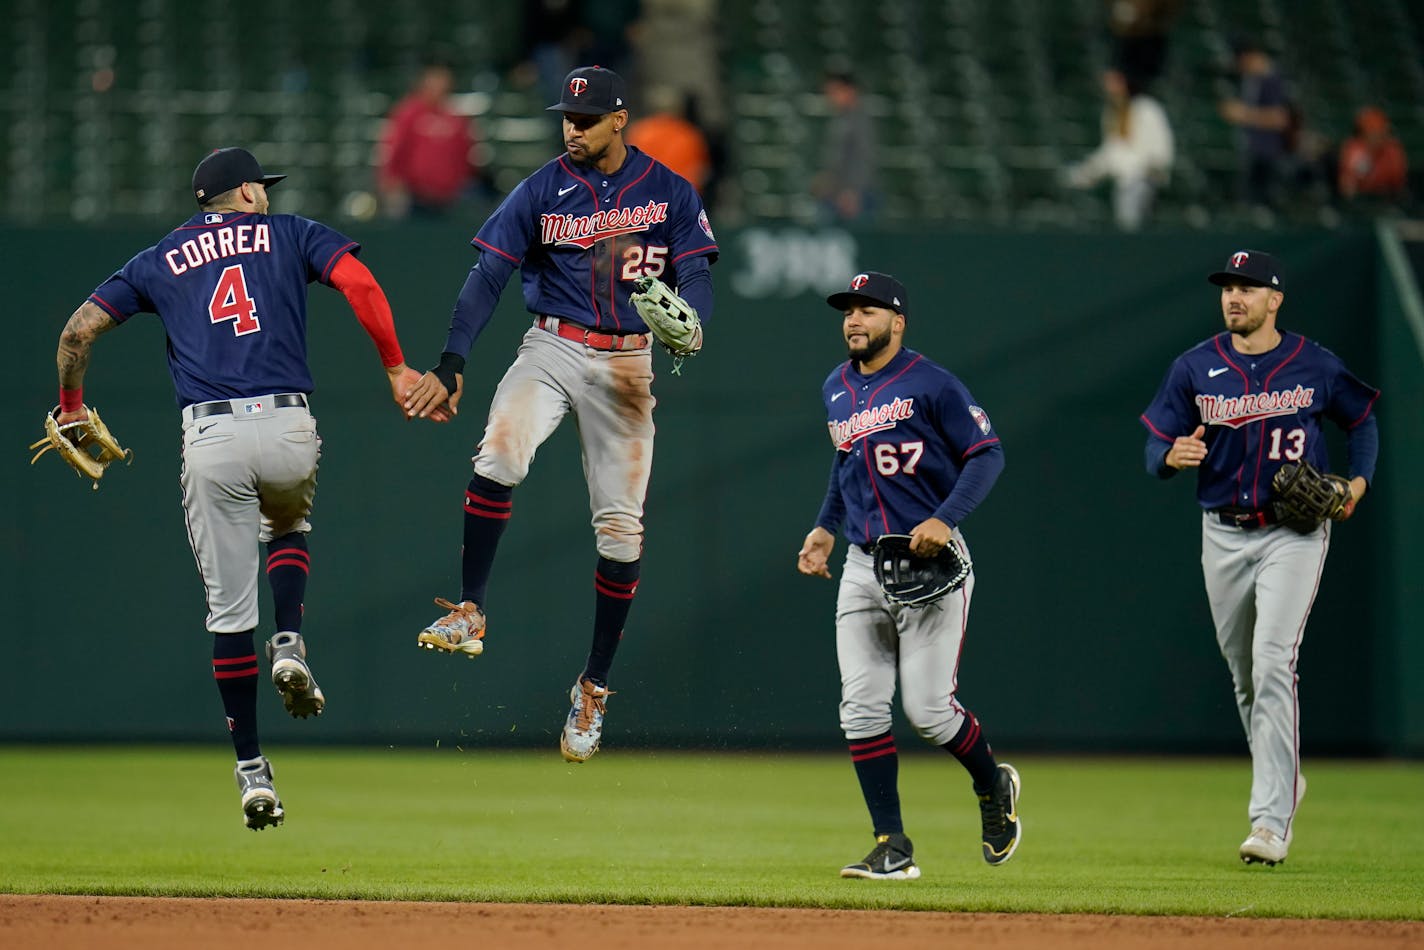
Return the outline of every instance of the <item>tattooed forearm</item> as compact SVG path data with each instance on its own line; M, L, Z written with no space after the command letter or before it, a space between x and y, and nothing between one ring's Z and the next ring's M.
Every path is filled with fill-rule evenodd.
M60 387L68 389L80 389L89 360L90 351L95 338L118 325L107 313L93 303L85 301L71 316L60 336L57 359Z

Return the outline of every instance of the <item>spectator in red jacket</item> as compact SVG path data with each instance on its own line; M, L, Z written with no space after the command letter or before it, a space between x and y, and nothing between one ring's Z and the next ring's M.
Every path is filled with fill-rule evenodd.
M474 161L475 137L472 120L453 111L449 100L454 83L453 71L445 62L428 61L410 93L398 103L387 117L380 142L378 184L388 214L399 217L409 214L441 214L456 204L479 175Z
M1372 106L1363 108L1356 115L1354 135L1341 144L1338 163L1338 185L1341 196L1350 199L1360 196L1398 198L1403 196L1407 180L1407 161L1403 146L1392 133L1388 117L1381 109Z

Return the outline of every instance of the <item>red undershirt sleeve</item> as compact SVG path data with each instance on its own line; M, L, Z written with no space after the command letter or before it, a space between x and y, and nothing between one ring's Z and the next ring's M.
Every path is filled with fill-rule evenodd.
M383 366L388 368L399 365L404 359L394 326L392 312L385 294L369 269L351 254L345 254L332 269L329 278L330 285L342 293L360 322L377 347Z

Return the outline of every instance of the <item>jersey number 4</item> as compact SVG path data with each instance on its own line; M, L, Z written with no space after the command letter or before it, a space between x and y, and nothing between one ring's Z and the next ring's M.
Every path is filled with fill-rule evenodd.
M223 270L209 304L210 321L215 324L230 320L234 321L233 328L235 335L240 336L259 331L261 327L256 315L256 305L248 292L242 265L237 263Z

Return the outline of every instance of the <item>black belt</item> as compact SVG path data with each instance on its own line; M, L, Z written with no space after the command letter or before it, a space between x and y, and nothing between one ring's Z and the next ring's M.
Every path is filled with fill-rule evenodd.
M1223 524L1244 529L1253 529L1278 523L1280 519L1274 509L1250 509L1234 507L1214 508L1208 512Z
M192 419L198 419L216 415L233 414L232 401L216 401L192 405ZM297 407L307 408L307 401L304 395L297 393L276 394L272 399L272 408ZM240 398L235 402L244 402Z
M869 542L855 545L862 550L865 554L874 556L874 544Z

